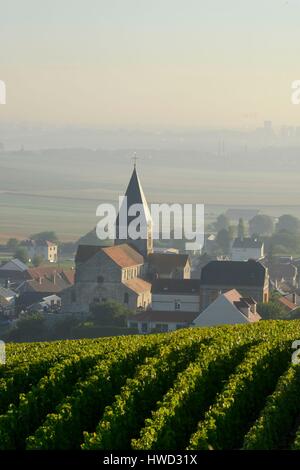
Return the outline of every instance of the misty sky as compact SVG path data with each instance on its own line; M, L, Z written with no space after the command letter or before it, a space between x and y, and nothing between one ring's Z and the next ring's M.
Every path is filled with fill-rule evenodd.
M247 128L257 127L264 119L271 119L275 125L289 124L300 125L300 106L290 105L291 81L300 79L299 56L300 31L299 26L300 0L52 0L0 0L0 79L5 81L7 86L7 105L0 107L0 122L26 122L62 125L71 124L87 126L142 128L216 126Z

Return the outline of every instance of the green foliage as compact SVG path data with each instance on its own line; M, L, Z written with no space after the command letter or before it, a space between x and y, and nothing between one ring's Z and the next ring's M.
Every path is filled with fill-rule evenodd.
M126 327L126 320L127 316L131 315L132 313L129 309L124 306L116 301L111 300L101 303L95 303L91 305L90 310L91 314L91 318L95 325L108 326L114 325L115 326Z
M19 244L19 241L15 238L11 238L7 241L6 245L7 249L13 251L15 251L17 248Z
M261 214L258 214L253 217L249 222L249 229L250 235L270 235L273 233L274 229L274 225L273 220L270 216Z
M218 232L223 229L228 230L229 226L229 221L228 217L224 214L220 214L217 218L216 222L215 223L215 230Z
M25 247L19 246L16 250L14 254L14 258L16 258L20 260L22 262L26 264L28 263L29 257L27 249Z
M35 255L32 260L32 263L34 267L38 267L39 266L43 263L44 259L43 256L39 255Z
M244 238L246 235L246 231L244 221L242 218L240 218L238 223L237 234L238 238Z
M55 232L53 231L45 231L37 233L31 235L29 239L36 240L49 241L54 242L58 242L58 238Z
M46 336L47 330L43 316L39 313L29 313L21 316L17 322L16 327L8 333L8 338L7 336L6 341L37 341L43 340Z
M223 254L228 254L230 249L230 243L231 239L230 236L229 231L225 229L221 229L218 233L216 239L217 243L221 249Z
M286 231L292 234L296 234L299 233L300 227L300 221L298 218L288 214L283 214L285 215L280 216L278 220L278 222L276 226L276 231L280 232L281 231Z
M296 432L299 425L300 403L298 399L300 390L299 366L291 366L292 342L300 338L300 321L264 321L249 325L222 326L211 328L189 328L166 334L125 336L90 340L60 341L49 343L7 343L7 363L0 366L0 449L128 449L239 449L261 449L300 448L300 430Z
M282 305L276 301L275 297L267 303L259 303L257 306L257 310L261 316L263 320L271 320L288 319L288 315L286 311Z

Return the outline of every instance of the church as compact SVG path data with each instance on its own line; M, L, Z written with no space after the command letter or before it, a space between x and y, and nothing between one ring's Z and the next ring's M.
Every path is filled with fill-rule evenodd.
M151 309L152 301L152 283L160 279L190 279L191 267L189 256L185 254L178 254L154 253L153 244L153 223L147 201L137 171L135 164L126 192L128 210L126 223L128 227L132 219L128 214L130 206L138 203L142 209L139 218L147 236L142 238L134 239L120 237L122 230L119 213L116 220L116 237L113 246L79 245L77 251L75 259L75 284L64 293L63 300L63 311L68 312L88 314L91 304L95 302L104 302L108 300L114 300L126 306L133 311L142 311Z

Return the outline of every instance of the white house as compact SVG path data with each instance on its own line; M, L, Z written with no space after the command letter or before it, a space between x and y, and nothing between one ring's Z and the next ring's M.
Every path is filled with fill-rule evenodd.
M226 324L245 324L259 321L261 318L256 309L256 301L251 297L243 297L237 290L233 289L221 295L214 301L201 313L197 316L193 322L193 326L212 326Z
M26 240L21 244L26 247L30 259L34 258L34 256L41 256L46 260L50 262L57 262L58 250L58 245L50 241L44 240Z
M231 261L247 261L250 259L258 261L264 258L264 242L257 237L247 237L245 238L237 238L233 241L231 249Z
M159 279L153 282L151 291L152 295L152 310L159 311L173 311L196 312L200 312L200 281L197 279Z
M137 328L140 333L145 334L153 332L166 332L173 331L180 328L191 326L193 322L197 316L197 312L169 311L155 311L150 310L141 312L128 318L127 323L128 328Z

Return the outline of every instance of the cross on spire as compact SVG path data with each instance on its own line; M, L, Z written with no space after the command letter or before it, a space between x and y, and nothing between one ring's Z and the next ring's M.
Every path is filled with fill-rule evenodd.
M134 163L134 169L136 169L137 160L139 159L136 155L136 153L135 153L133 158L132 159Z

